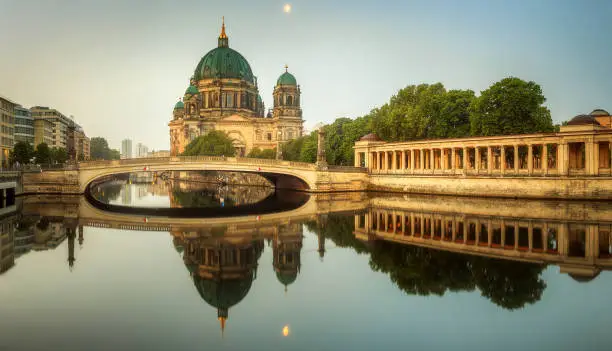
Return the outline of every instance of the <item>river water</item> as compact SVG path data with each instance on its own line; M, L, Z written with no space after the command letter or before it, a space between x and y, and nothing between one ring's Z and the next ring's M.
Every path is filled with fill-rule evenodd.
M612 291L610 232L612 208L606 203L575 203L406 196L352 193L309 197L297 192L276 194L271 189L157 180L148 181L116 180L93 189L96 207L81 197L24 197L1 218L0 350L492 350L609 350L612 309L609 298ZM174 208L173 218L155 216L153 210ZM243 210L265 204L259 213ZM279 213L274 204L286 207L286 213ZM122 207L131 207L133 212L122 211ZM218 215L205 217L211 210Z

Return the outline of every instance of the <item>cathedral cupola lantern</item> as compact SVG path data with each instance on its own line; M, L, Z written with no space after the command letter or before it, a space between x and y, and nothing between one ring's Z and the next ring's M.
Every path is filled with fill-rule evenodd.
M222 23L222 27L221 32L218 39L218 47L229 47L228 38L225 31L224 17L223 16Z

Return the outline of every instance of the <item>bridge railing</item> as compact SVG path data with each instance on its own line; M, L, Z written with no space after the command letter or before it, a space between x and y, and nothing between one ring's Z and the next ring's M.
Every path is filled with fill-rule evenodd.
M79 163L78 168L86 168L109 167L127 165L150 165L187 162L185 163L196 162L222 162L244 164L272 166L281 166L310 169L315 168L314 164L302 162L267 159L239 157L209 156L176 156L172 157L140 158L131 159L113 160L88 161Z

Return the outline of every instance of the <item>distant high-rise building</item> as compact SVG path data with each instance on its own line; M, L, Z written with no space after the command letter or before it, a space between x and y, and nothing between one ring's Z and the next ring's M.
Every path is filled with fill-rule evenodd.
M141 158L148 157L148 147L145 145L141 143L138 143L136 149L136 156L137 158Z
M14 143L21 142L26 142L30 144L35 147L34 142L34 119L31 115L30 110L23 107L17 104L14 109L15 124L14 131Z
M14 109L17 104L6 98L0 97L0 162L3 167L7 167L9 164L9 155L14 145Z
M121 158L124 159L128 158L132 158L132 140L128 139L124 139L121 144Z

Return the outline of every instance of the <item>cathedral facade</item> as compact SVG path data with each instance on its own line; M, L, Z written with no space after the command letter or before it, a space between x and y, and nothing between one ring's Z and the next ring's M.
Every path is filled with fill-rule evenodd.
M229 41L223 24L218 40L218 46L202 57L197 66L182 100L176 103L173 112L173 118L169 124L171 156L180 155L192 140L213 130L224 131L233 141L237 156L246 156L253 148L274 149L281 143L301 136L303 127L302 111L300 105L300 88L294 76L285 69L278 79L273 92L273 108L266 113L264 104L258 89L257 78L253 73L247 60L238 52L229 47Z

